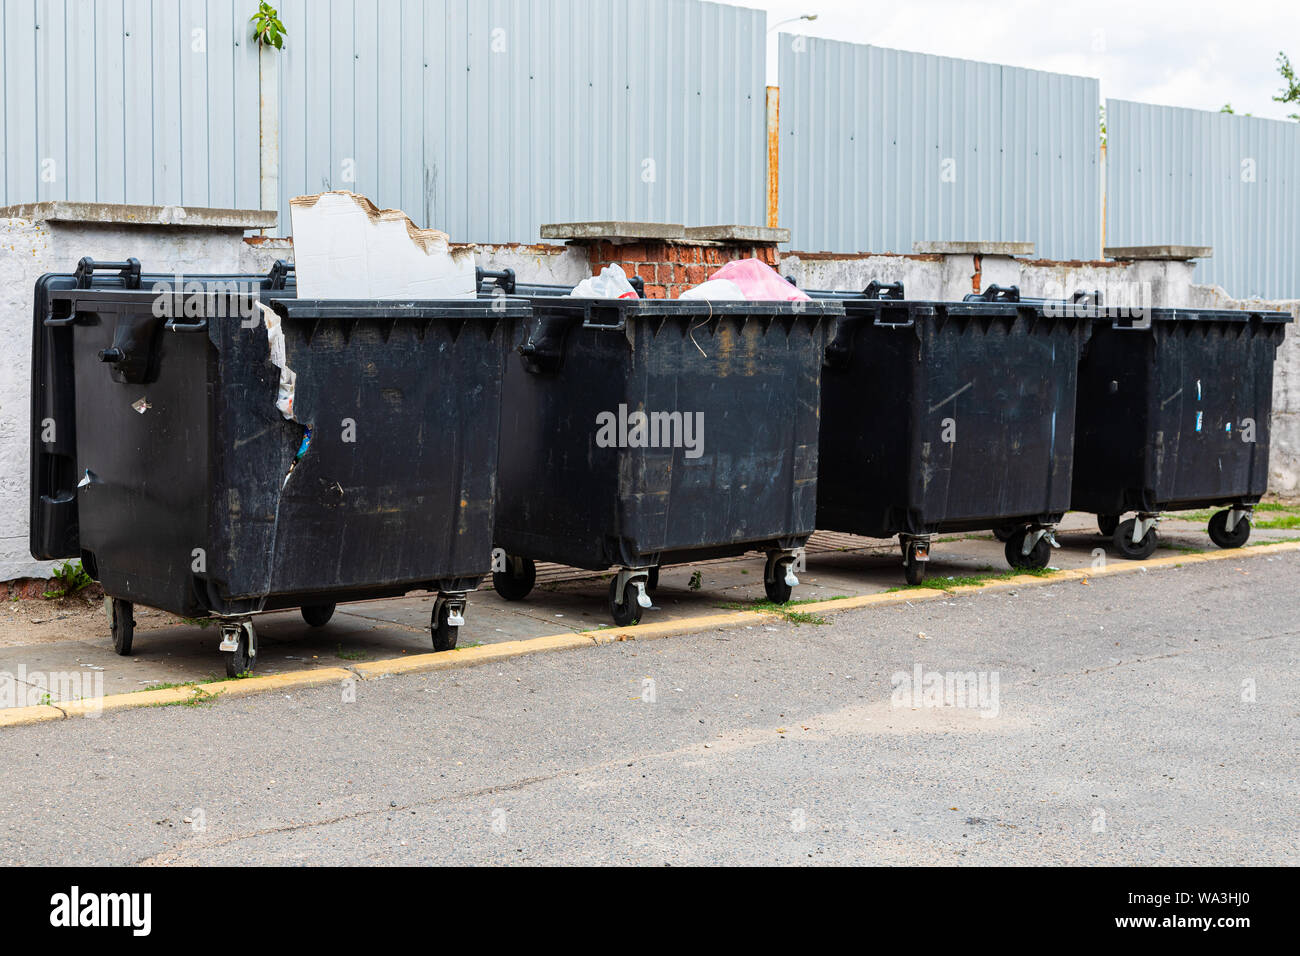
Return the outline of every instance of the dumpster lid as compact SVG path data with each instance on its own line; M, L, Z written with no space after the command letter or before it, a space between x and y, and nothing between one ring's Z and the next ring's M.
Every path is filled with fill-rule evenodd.
M492 318L527 318L531 313L529 300L520 297L494 296L489 298L420 299L279 299L268 304L286 319L319 319L323 318L356 319L418 319L487 317Z
M703 317L735 315L760 316L785 316L794 315L839 316L844 314L844 307L839 300L811 300L789 301L760 300L608 299L593 299L563 296L537 296L528 298L534 313L599 315L616 313L621 318L632 316L657 317Z
M1245 323L1253 320L1273 324L1284 324L1293 321L1293 315L1287 311L1258 310L1204 309L1174 308L1157 308L1151 310L1152 321L1179 322L1218 322Z

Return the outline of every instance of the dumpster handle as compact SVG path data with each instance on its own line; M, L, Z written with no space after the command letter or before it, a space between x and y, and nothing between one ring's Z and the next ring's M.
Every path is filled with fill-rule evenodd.
M514 270L509 268L501 270L487 270L477 266L476 271L476 289L480 289L485 279L492 279L497 288L501 288L506 295L515 295L516 285L516 275Z
M93 275L96 271L118 271L127 289L140 289L141 264L138 259L132 258L119 262L96 262L92 257L83 257L78 263L74 276L78 288L86 289L91 286Z
M864 317L859 315L847 315L839 318L836 324L834 337L826 346L824 354L824 365L829 368L842 369L848 366L853 352L853 342L856 332L857 326L862 322Z
M1020 293L1017 285L1003 286L992 284L979 294L971 293L964 296L964 301L971 302L1020 302Z
M207 318L202 318L195 322L191 323L180 322L175 319L170 319L165 323L164 327L167 331L184 333L189 332L198 332L206 330L208 326L208 322Z
M564 351L564 341L570 329L579 322L586 323L591 311L590 303L583 302L580 308L540 317L518 348L525 370L533 374L554 373L560 369Z
M873 279L863 291L863 297L870 299L884 299L901 300L905 299L904 285L901 281L892 283L882 283Z
M266 281L268 290L285 290L290 272L296 274L296 265L283 259L276 261L268 271Z
M623 328L627 322L624 310L614 307L604 306L594 303L587 308L583 323L584 328L615 330Z

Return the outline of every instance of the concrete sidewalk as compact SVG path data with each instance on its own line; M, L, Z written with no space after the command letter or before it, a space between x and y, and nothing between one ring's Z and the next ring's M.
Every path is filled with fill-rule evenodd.
M103 694L129 693L157 684L214 680L225 675L217 627L180 624L137 630L132 657L120 657L113 652L103 616L87 617L81 639L0 647L0 672L19 674L29 685L49 691L48 674L89 670L103 673ZM257 675L286 673L321 667L338 667L432 651L428 628L434 596L419 593L402 598L342 605L325 628L309 628L296 610L255 617L259 641ZM536 589L524 602L504 602L491 588L490 579L472 596L458 646L466 647L612 626L607 607L608 574L540 564ZM793 600L814 601L876 593L906 587L897 543L818 531L807 548L807 566ZM761 554L664 568L653 608L644 614L642 625L723 613L726 608L765 600ZM1008 573L1002 544L988 534L944 536L935 540L925 587L943 587L948 579ZM1088 515L1070 514L1062 524L1051 567L1069 569L1090 567L1098 560L1119 561ZM1153 558L1215 549L1201 522L1170 519L1160 525L1161 546ZM1250 545L1300 537L1300 530L1255 529ZM61 701L56 687L50 702Z

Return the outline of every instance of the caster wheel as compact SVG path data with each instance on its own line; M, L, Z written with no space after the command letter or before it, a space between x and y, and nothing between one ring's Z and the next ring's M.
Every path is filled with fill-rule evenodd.
M239 632L237 648L233 651L226 652L226 672L228 677L237 678L252 671L256 661L256 638L251 623L237 625Z
M905 558L905 577L909 585L920 585L924 580L926 572L926 562L919 561L916 556L914 548L908 547Z
M1229 512L1225 510L1218 512L1211 517L1208 526L1208 533L1214 543L1220 548L1229 549L1242 547L1250 537L1251 529L1250 521L1244 518L1240 518L1230 533L1226 528L1226 523Z
M995 528L992 531L994 537L1001 542L1007 542L1015 533L1019 526L1011 525Z
M304 606L300 609L302 617L307 624L313 627L323 627L330 621L336 608L336 603L318 605Z
M536 564L531 558L506 557L506 572L493 572L492 579L494 589L505 601L520 601L527 597L535 585L536 577Z
M634 582L629 581L625 586L620 600L618 592L618 580L617 576L611 580L609 588L609 606L611 615L616 625L620 627L627 627L636 625L639 621L643 610L637 600L637 589Z
M1005 555L1008 564L1013 568L1019 570L1036 570L1046 568L1050 560L1051 546L1046 537L1041 537L1028 554L1023 553L1026 539L1031 532L1029 528L1021 528L1006 542Z
M452 626L449 622L451 608L446 602L436 604L431 619L431 628L433 648L437 652L449 651L457 647L459 626Z
M792 594L792 586L786 582L786 570L788 562L777 561L769 558L765 569L764 582L766 597L771 603L780 605L788 602Z
M1097 521L1098 529L1103 536L1109 537L1113 537L1120 523L1120 515L1102 514L1097 514Z
M1134 519L1128 519L1119 524L1113 536L1113 543L1117 551L1122 557L1132 560L1143 560L1151 556L1158 544L1158 536L1154 527L1148 530L1142 541L1135 544L1132 539L1136 523Z
M647 592L652 595L658 590L660 569L658 565L649 570L648 579L646 585Z
M118 655L127 656L131 654L134 630L133 603L120 599L106 597L105 602L110 624L111 633L114 650Z

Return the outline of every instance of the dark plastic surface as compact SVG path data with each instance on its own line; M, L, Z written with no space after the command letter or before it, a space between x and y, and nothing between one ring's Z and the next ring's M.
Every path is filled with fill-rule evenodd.
M836 298L847 309L828 348L823 378L817 527L875 537L986 529L1014 523L1051 523L1069 507L1077 364L1091 327L1088 320L1069 315L1053 317L1041 307L1007 301L950 303L901 300L898 287L879 286L873 298L844 299L841 293L809 293Z
M674 300L592 300L540 297L531 299L534 318L519 355L506 364L496 543L510 554L597 570L616 565L640 567L686 559L801 546L815 527L817 412L821 358L831 320L843 312L837 303L697 302ZM622 404L631 412L704 413L702 456L688 459L685 448L598 447L597 415L617 411Z
M76 430L74 369L72 357L72 315L55 319L50 312L51 293L75 289L153 289L156 283L176 283L173 274L141 274L139 261L97 262L83 257L74 274L46 274L35 284L32 355L29 551L40 560L80 556L76 486L82 475L76 468ZM294 295L293 265L280 261L265 276L229 274L185 277L185 283L196 283L206 291L235 282L257 286L262 300Z
M1288 313L1155 309L1146 325L1127 320L1100 320L1080 369L1072 508L1099 514L1171 510L1218 504L1255 503L1267 490L1274 361L1291 317ZM1248 419L1254 422L1254 442L1246 442Z
M288 365L297 373L294 421L284 419L275 406L279 371L269 360L267 333L260 316L243 328L249 295L220 293L204 298L201 313L176 320L173 331L153 315L154 293L116 288L67 289L64 277L45 277L36 296L56 321L73 316L74 323L50 329L38 310L33 418L53 410L60 441L47 450L33 430L34 475L53 495L33 489L32 552L43 559L81 555L111 595L185 615L228 614L397 594L418 588L462 590L475 586L489 566L501 385L509 325L528 315L522 300L349 301L264 297L283 318ZM115 341L146 357L142 364L115 354ZM308 425L310 445L295 465ZM217 277L195 279L210 289ZM89 485L75 489L89 470Z

